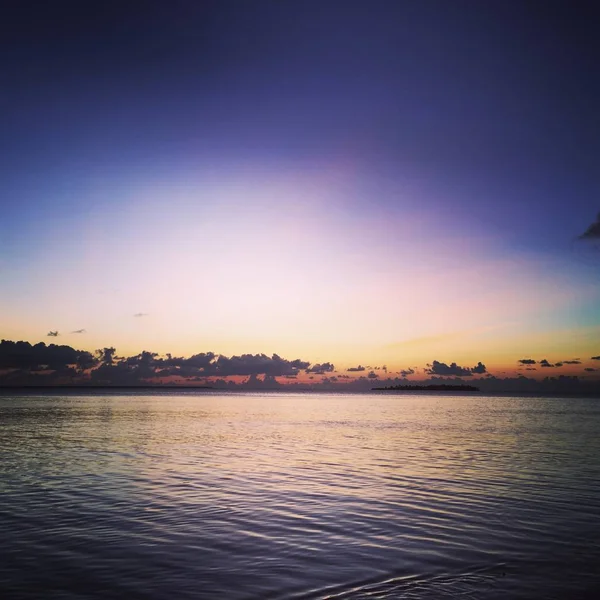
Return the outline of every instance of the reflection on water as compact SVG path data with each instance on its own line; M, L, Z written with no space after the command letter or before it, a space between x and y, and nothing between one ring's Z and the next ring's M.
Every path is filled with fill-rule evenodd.
M600 441L600 402L592 399L501 398L418 395L219 394L186 392L177 394L0 397L0 588L11 598L505 598L595 598L600 589Z

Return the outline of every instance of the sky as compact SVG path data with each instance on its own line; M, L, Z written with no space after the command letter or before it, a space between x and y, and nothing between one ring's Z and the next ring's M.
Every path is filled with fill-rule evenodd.
M18 2L5 10L0 28L2 42L0 112L0 339L65 345L87 352L114 346L119 356L138 356L143 350L181 357L211 352L216 356L273 355L314 365L326 363L353 378L359 365L399 374L415 366L423 376L436 363L472 369L480 362L496 377L561 375L595 378L600 350L600 262L599 187L600 133L597 22L593 3L440 1L283 1L57 2Z

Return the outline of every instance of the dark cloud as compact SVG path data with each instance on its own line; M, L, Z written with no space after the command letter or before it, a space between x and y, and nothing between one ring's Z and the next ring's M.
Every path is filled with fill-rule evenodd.
M591 357L591 360L600 360L600 354L599 356L595 356Z
M483 363L478 362L476 366L471 368L459 366L454 362L449 365L435 360L426 366L430 367L424 371L431 375L468 377L473 375L474 373L479 374L483 374L487 372L486 367Z
M579 236L579 239L584 240L600 240L600 212L597 217L595 222L594 222L588 227L584 233Z
M69 367L76 367L80 369L88 368L97 362L89 352L74 350L71 346L40 343L32 345L28 342L21 341L17 342L2 340L0 344L0 368L10 368L36 370L44 369L59 370Z
M84 329L80 329L70 332L73 334L82 334L86 332L86 330Z
M113 346L109 348L105 348L96 350L96 354L100 362L104 364L111 365L114 361L116 350Z
M96 357L92 353L85 351L76 351L77 355L77 365L80 370L85 371L92 368L97 365L98 362Z
M251 374L247 380L237 386L249 389L277 389L282 386L273 376L265 374L262 379L256 374Z
M59 336L59 332L57 331L50 331L47 333L47 337L57 337Z
M217 355L213 352L208 352L204 353L198 353L187 358L183 357L174 357L170 354L167 354L165 359L156 359L157 366L175 369L191 369L214 372L214 369L210 366L217 360Z
M526 370L531 371L535 371L538 370L534 367L526 367L525 371Z
M205 369L208 373L213 372L217 375L223 377L234 375L257 375L261 374L265 375L274 376L297 375L301 369L305 370L309 368L309 362L298 359L291 361L282 358L278 355L274 354L270 357L264 354L246 354L239 356L232 356L231 358L221 355L215 360L210 363Z
M148 316L148 313L138 312L140 313L136 313L132 316L137 317L143 317Z
M546 359L542 359L539 363L540 366L545 368L554 367L561 367L566 364L581 364L580 360L578 359L559 361L553 364ZM539 364L535 360L531 359L520 359L518 362L522 365L530 365Z
M104 347L93 354L64 345L8 341L0 341L0 385L60 385L76 383L87 383L103 385L141 385L156 384L160 381L210 385L222 389L279 389L284 377L293 389L343 389L361 391L369 390L375 385L396 385L406 383L405 376L418 373L415 366L400 371L401 377L390 378L372 368L356 379L348 375L329 376L335 367L330 362L311 364L300 359L288 360L278 355L250 354L229 357L211 352L198 353L188 357L162 355L146 350L129 357L118 356L114 347ZM523 375L501 379L488 373L482 361L471 367L433 361L425 371L427 375L418 384L452 383L464 383L464 378L476 374L485 376L477 378L477 385L482 391L595 394L600 393L600 385L593 376L583 377L547 377L542 380L531 379ZM600 370L587 366L584 372L590 374ZM297 377L304 372L308 373L310 381ZM244 381L232 381L236 377L244 377ZM550 364L545 358L539 365ZM527 369L536 370L531 365Z
M107 385L135 385L140 383L140 377L141 373L137 369L122 363L109 364L104 362L100 367L91 371L91 381L96 384Z
M348 372L361 372L366 370L365 366L359 365L356 367L352 367L347 369Z
M325 362L327 363L317 364L313 365L305 369L307 373L322 374L333 372L335 369L334 365L329 362Z
M132 377L137 380L142 379L148 379L154 377L160 377L159 365L156 364L157 353L142 351L140 354L123 359L115 366L120 369L124 366L127 372L116 371L115 374L119 377ZM198 376L197 372L192 375Z
M289 360L283 358L276 354L270 356L263 354L247 354L229 357L209 352L196 354L187 358L168 355L164 358L159 358L157 354L145 351L140 354L126 359L126 364L131 367L158 369L155 376L172 376L189 377L193 376L216 377L267 375L271 377L296 377L301 370L306 370L310 368L310 363L301 359ZM310 372L318 373L328 369L327 365L314 365L319 368Z
M187 358L171 356L161 357L156 353L145 350L138 354L128 357L118 357L114 346L96 350L95 356L87 352L78 351L68 346L46 345L42 343L32 346L27 342L2 341L0 345L0 369L14 369L22 371L19 376L23 380L33 372L54 371L53 377L79 377L80 381L88 380L95 384L112 385L133 385L152 382L159 378L174 377L191 381L205 381L214 378L224 379L233 376L248 376L248 386L262 385L268 387L278 387L277 377L296 378L301 371L311 369L316 374L333 370L333 365L326 363L310 368L310 363L301 359L287 360L277 355L251 354L228 357L211 352L195 354ZM41 381L40 377L34 377L36 382Z
M426 365L429 367L425 372L432 375L459 376L471 376L472 374L468 368L460 367L454 362L450 365L434 360L433 363Z

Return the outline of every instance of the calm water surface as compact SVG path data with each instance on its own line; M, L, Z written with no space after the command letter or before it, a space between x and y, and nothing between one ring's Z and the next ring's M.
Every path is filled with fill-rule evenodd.
M268 598L272 599L329 598L498 598L600 598L600 400L582 399L413 395L246 394L195 393L128 395L8 396L0 395L0 589L3 598Z

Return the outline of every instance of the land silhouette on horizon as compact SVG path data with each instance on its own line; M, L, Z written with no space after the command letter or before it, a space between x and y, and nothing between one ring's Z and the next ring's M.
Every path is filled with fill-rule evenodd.
M397 385L381 387L373 387L372 390L377 391L465 391L463 392L479 391L479 388L475 386L464 384L430 384L428 385L409 384L405 385Z

